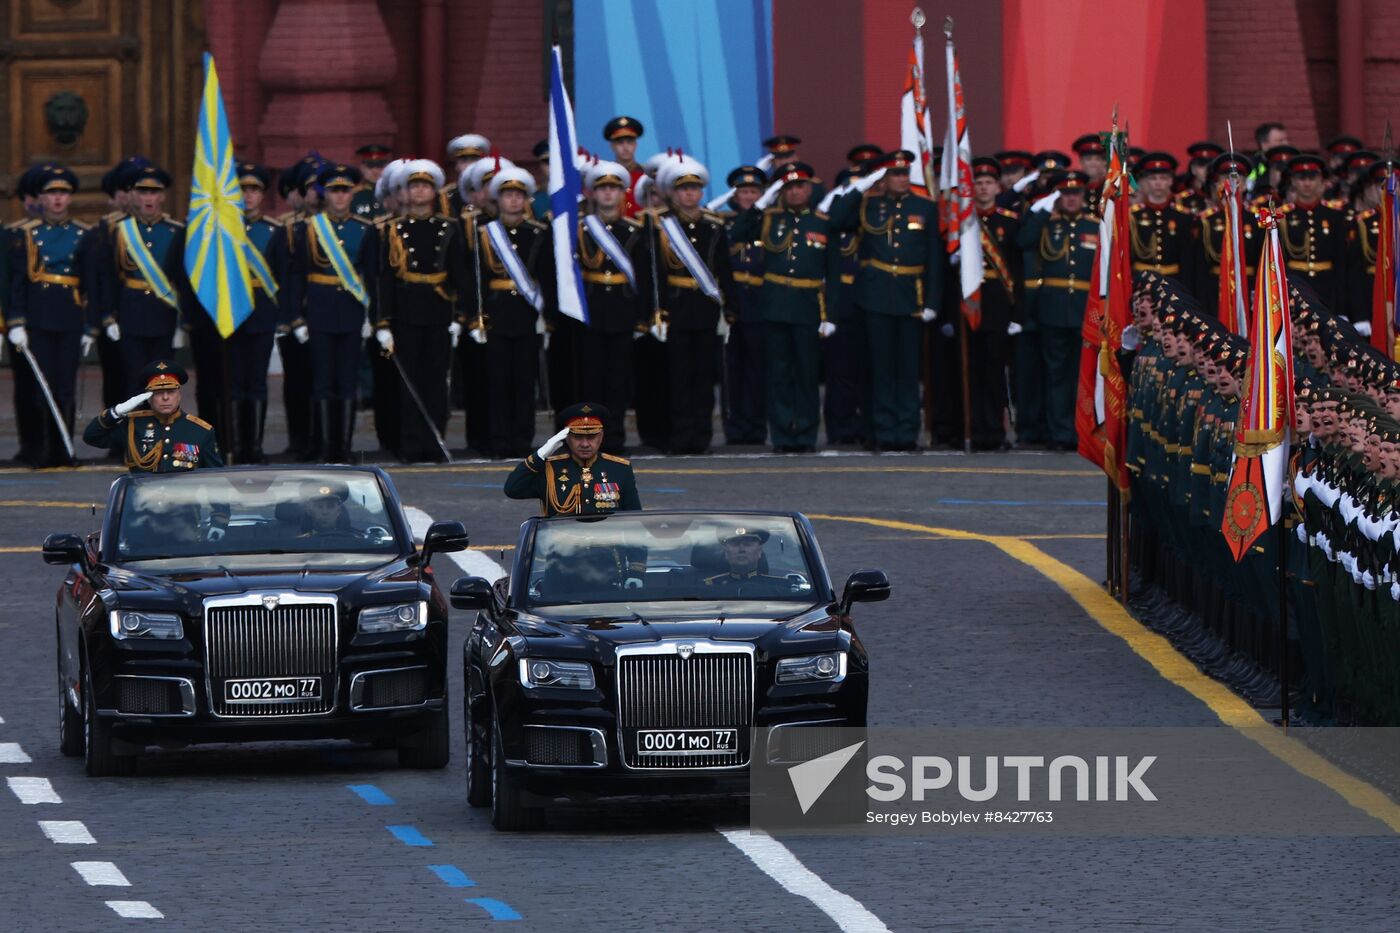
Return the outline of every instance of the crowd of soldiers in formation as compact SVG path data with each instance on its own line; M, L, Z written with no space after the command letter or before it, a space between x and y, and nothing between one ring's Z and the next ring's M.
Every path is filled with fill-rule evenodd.
M1243 667L1244 680L1278 670L1280 599L1287 603L1291 664L1302 669L1301 697L1303 710L1326 721L1394 725L1400 722L1400 474L1400 365L1365 339L1347 319L1328 308L1302 273L1289 273L1297 406L1282 530L1287 591L1282 592L1278 575L1279 537L1266 533L1237 565L1222 534L1241 392L1249 357L1248 340L1232 333L1177 280L1149 272L1137 274L1133 316L1143 340L1123 361L1130 368L1127 452L1134 514L1132 557L1145 580L1156 585L1155 599L1166 598L1199 614Z
M938 203L921 195L922 171L912 153L857 145L828 187L799 157L796 137L769 138L765 159L727 174L728 191L702 204L710 173L695 157L674 149L637 161L642 123L624 115L603 128L613 159L579 159L585 197L577 254L590 312L587 324L559 313L547 193L548 148L536 146L529 171L496 154L486 137L469 133L450 141L449 172L428 159L393 159L385 146L363 146L358 166L326 161L313 152L281 173L253 164L239 165L248 236L264 257L253 314L223 341L191 292L184 270L184 227L165 212L169 174L140 157L125 158L102 179L113 210L92 226L68 215L77 178L60 164L36 164L20 180L27 218L4 228L0 298L13 365L21 462L42 467L71 462L56 425L76 417L79 362L95 351L102 368L102 409L134 391L133 373L190 343L199 415L215 424L232 462L263 462L270 359L279 354L290 459L344 461L352 456L357 409L372 405L379 448L405 461L441 460L450 410L464 412L466 448L479 456L516 458L534 448L535 411L592 399L610 410L608 453L625 452L625 413L635 412L634 438L653 450L680 455L709 451L718 406L726 443L812 451L824 424L826 443L900 452L924 443L997 450L1011 444L1071 450L1082 319L1098 243L1097 206L1108 161L1101 135L1085 134L1068 153L1007 151L974 160L974 192L986 259L979 318L966 315L940 234ZM1331 311L1367 328L1384 160L1347 136L1331 141L1323 154L1299 152L1279 124L1263 125L1252 157L1206 142L1189 146L1187 172L1170 153L1134 151L1133 268L1170 277L1214 314L1223 228L1217 183L1228 175L1243 179L1252 205L1281 204L1287 265ZM1252 276L1263 238L1247 211L1243 230L1246 272ZM268 211L274 189L286 210Z

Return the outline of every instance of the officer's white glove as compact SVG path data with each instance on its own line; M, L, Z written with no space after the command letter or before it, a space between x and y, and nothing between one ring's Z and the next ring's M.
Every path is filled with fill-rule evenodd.
M725 192L712 200L706 204L707 210L716 211L722 210L731 197L735 194L736 189L731 187Z
M919 317L922 322L927 323L933 322L937 317L937 313L934 309L925 307L919 313Z
M487 335L484 329L479 327L475 327L469 330L469 337L476 343L480 345L485 345L487 341Z
M27 332L23 325L17 325L9 329L8 334L8 339L15 347L17 351L22 351L28 347Z
M81 338L80 346L82 359L90 356L92 350L96 343L96 338L90 335L84 334Z
M569 429L566 427L554 435L543 444L536 452L537 457L541 460L547 459L562 447L569 433Z
M186 333L183 328L177 328L172 337L172 350L178 350L184 348L188 342Z
M940 326L940 332L944 338L951 338L955 335L955 330L954 326L950 321Z
M829 321L823 321L819 323L818 332L820 338L827 338L836 332L836 325Z
M153 393L150 391L146 391L130 398L113 407L113 414L119 417L124 417L133 411L139 408L149 400Z
M768 153L759 159L755 164L756 167L762 170L766 173L773 164L774 158L772 154Z
M651 325L648 332L658 341L662 343L666 343L668 326L665 322Z
M1013 321L1008 324L1007 333L1010 336L1015 336L1022 333L1023 329L1022 325Z
M852 182L852 187L857 190L863 193L867 191L885 177L887 169L883 167L867 175Z
M1358 333L1364 337L1369 337L1372 332L1371 322L1364 320L1353 322L1353 326Z
M818 211L825 213L829 213L831 206L835 200L844 195L851 189L849 185L843 185L832 189L828 192L818 206Z
M361 340L367 340L373 335L373 329L367 318L362 322L361 335Z
M308 326L303 324L296 327L292 332L294 337L299 344L306 344L309 340L309 330Z
M1034 171L1024 176L1012 185L1013 191L1018 193L1022 192L1032 185L1040 176L1040 171Z
M105 331L107 337L110 342L118 342L121 338L121 332L118 324L114 322L106 326Z
M773 182L758 199L753 206L759 210L763 210L772 205L777 198L783 186L782 180L778 180Z
M448 330L451 340L451 345L453 349L458 347L463 329L459 322L454 321L449 325Z
M729 323L725 316L721 314L718 319L716 329L716 334L721 337L724 343L727 344L729 337L731 328Z
M1056 191L1051 194L1035 202L1031 209L1034 212L1043 212L1048 213L1053 209L1058 200L1060 195L1060 191Z
M375 338L386 353L394 353L394 340L392 332L386 328L379 328L375 333Z
M222 527L218 526L211 526L208 530L206 536L207 540L211 542L218 542L223 540L226 534L226 530Z

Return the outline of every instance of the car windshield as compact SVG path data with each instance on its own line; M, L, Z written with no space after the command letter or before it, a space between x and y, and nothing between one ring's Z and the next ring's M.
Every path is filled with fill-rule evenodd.
M116 558L123 561L160 560L181 557L334 553L395 556L407 545L397 540L379 479L369 472L267 469L248 471L204 471L178 476L152 476L133 480L126 490L117 526Z
M541 522L537 527L528 569L526 607L685 601L717 602L735 600L771 602L812 602L816 595L814 574L792 517L778 515L726 514L694 514L617 513L602 520L585 519Z

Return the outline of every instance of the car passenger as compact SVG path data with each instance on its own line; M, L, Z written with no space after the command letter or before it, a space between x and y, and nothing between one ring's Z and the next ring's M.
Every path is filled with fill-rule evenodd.
M786 578L760 573L764 546L771 536L766 530L737 527L719 533L729 571L705 578L704 587L731 598L757 598L792 594L792 584Z
M303 532L300 539L356 536L360 535L352 526L344 504L349 495L348 485L337 481L330 481L323 483L312 483L303 489L304 503Z

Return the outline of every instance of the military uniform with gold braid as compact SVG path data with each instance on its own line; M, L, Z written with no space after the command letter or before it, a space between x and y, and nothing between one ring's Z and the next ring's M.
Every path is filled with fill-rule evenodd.
M730 333L724 350L727 394L725 417L726 442L731 445L762 445L767 437L766 381L768 364L765 350L760 295L763 285L763 248L754 229L742 237L736 234L737 207L731 199L731 209L719 211L725 219L734 284L734 305L726 310ZM767 186L768 178L757 166L744 165L730 172L726 182L733 189L748 188L756 199Z
M1010 350L1009 326L1022 324L1021 304L1022 252L1017 240L1021 224L1020 218L1008 209L994 206L984 211L977 208L984 263L980 326L968 334L968 378L971 412L972 443L975 449L998 450L1006 443L1004 419L1008 402L1006 375ZM973 178L988 177L1000 180L1001 166L994 158L976 158L972 163ZM960 314L958 326L967 326Z
M1381 233L1381 208L1375 207L1360 212L1356 215L1349 231L1347 244L1348 306L1359 320L1368 320L1373 298L1374 279ZM1396 168L1393 162L1376 162L1366 170L1367 183L1384 185L1388 174Z
M544 516L602 514L642 509L631 462L625 458L603 453L586 462L581 462L569 452L548 455L549 445L545 445L543 458L539 451L533 452L517 465L505 482L504 492L511 499L539 499ZM569 433L587 435L603 434L608 412L603 406L585 402L577 404L560 413L559 421Z
M1279 228L1286 268L1290 274L1304 276L1324 306L1334 313L1341 313L1355 320L1370 320L1370 301L1358 308L1346 307L1347 291L1347 253L1348 221L1343 212L1320 201L1305 203L1295 197L1294 201L1281 207L1285 217ZM1322 175L1323 163L1319 156L1300 155L1289 159L1287 171L1289 177Z
M1189 288L1209 314L1219 315L1219 281L1225 232L1225 208L1218 203L1205 208L1198 216L1191 269L1194 279ZM1253 287L1259 258L1263 247L1264 237L1255 220L1255 212L1243 203L1240 210L1241 239L1243 246L1243 267L1248 287ZM1226 153L1212 160L1207 183L1214 190L1219 190L1232 173L1236 175L1241 189L1250 170L1249 160L1236 154Z
M1190 288L1194 274L1191 267L1193 232L1196 226L1194 216L1179 209L1170 199L1159 205L1145 199L1132 205L1130 227L1133 270L1137 272L1151 271L1163 276L1175 277ZM1137 164L1134 174L1140 179L1153 175L1174 175L1178 163L1174 156L1161 152L1152 152L1144 155Z
M171 473L200 468L224 467L213 425L178 409L170 416L161 416L148 406L123 414L114 409L106 409L90 422L84 432L84 442L102 448L121 447L125 452L125 462L131 472ZM180 388L189 379L184 369L168 360L159 360L145 367L140 374L138 384L145 393Z

